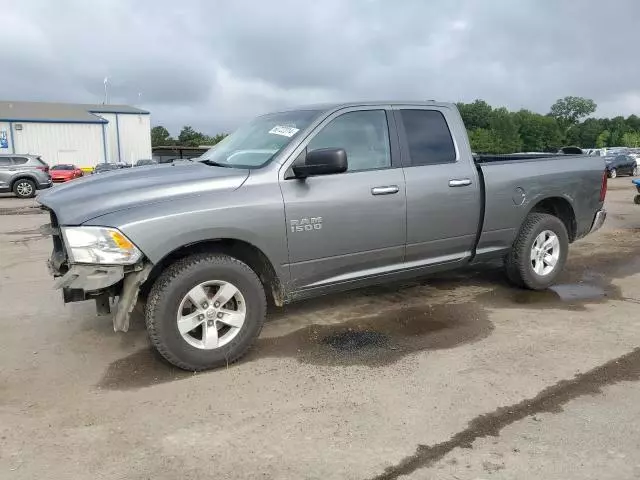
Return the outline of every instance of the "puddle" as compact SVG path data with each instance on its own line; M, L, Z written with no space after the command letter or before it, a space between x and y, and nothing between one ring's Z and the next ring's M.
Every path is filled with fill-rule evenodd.
M304 363L335 366L363 365L375 367L391 364L414 352L451 348L485 338L494 329L484 310L473 303L458 303L405 308L350 320L344 323L329 325L311 324L284 336L260 339L245 361L268 357L292 357Z
M147 348L120 359L110 364L100 381L96 386L98 389L119 390L128 390L142 388L183 379L194 375L194 373L181 370L171 365L153 349Z

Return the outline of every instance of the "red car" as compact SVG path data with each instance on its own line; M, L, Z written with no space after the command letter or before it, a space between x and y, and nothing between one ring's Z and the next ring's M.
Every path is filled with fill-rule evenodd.
M50 173L53 183L59 183L66 182L73 179L83 176L83 171L79 168L74 165L70 164L61 164L50 167Z

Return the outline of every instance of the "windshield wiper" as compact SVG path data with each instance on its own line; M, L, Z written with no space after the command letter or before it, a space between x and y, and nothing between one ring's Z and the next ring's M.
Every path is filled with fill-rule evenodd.
M201 163L211 166L216 166L226 168L233 168L231 165L227 164L225 164L213 161L213 160L206 159L204 160L197 160Z

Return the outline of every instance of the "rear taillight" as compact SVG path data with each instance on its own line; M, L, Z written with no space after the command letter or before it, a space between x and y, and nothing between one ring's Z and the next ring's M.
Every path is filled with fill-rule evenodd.
M604 202L606 196L607 190L608 179L607 170L605 169L603 173L601 186L600 195L600 202Z
M49 171L49 167L47 166L39 166L41 167L36 167L37 169L46 173L50 172Z

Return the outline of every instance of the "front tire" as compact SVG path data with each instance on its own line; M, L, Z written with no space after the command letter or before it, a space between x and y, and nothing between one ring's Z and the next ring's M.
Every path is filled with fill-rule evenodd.
M230 256L218 254L197 254L178 261L166 269L155 282L149 295L145 314L148 333L152 344L165 359L183 370L200 371L230 364L240 359L249 349L259 335L266 316L266 301L264 289L256 273L244 263Z
M566 228L562 221L553 215L537 213L532 213L527 216L510 252L505 261L505 269L509 280L517 286L533 290L544 290L553 284L563 268L567 258L569 241Z
M33 198L36 194L36 187L35 183L31 180L27 179L19 179L14 183L13 187L13 191L16 196L20 198Z
M632 176L640 176L640 167L637 166L633 168Z

